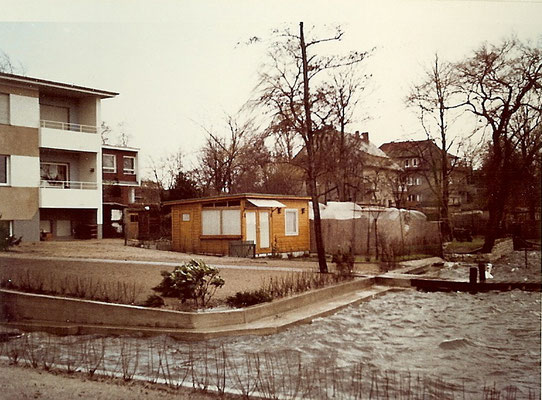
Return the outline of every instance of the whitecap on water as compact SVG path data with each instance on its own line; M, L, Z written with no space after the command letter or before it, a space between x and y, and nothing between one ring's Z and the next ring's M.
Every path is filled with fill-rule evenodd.
M464 338L454 338L456 339L446 340L442 341L439 345L439 348L447 350L452 350L465 347L466 346L472 346L473 344L468 339Z

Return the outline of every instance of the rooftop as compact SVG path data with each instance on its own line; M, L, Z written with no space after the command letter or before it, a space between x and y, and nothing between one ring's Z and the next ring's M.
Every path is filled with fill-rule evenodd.
M164 204L168 205L185 204L190 203L207 202L225 200L237 200L250 198L261 199L272 199L295 200L310 200L311 198L307 196L284 195L278 194L244 193L238 194L229 194L206 197L178 200L174 200L165 202Z
M97 89L80 86L72 84L57 82L41 79L18 75L5 73L0 73L0 83L12 84L28 88L37 89L55 95L67 95L80 97L93 96L101 98L111 98L117 96L119 93Z

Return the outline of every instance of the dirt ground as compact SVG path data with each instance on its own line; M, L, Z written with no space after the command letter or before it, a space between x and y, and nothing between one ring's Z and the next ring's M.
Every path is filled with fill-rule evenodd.
M102 240L74 241L56 241L32 243L23 243L7 252L0 254L0 278L24 274L29 271L36 277L42 277L47 282L58 281L64 277L84 277L95 282L123 282L137 290L136 305L144 302L148 296L156 293L151 289L159 284L162 278L160 272L166 270L172 270L173 266L158 265L152 262L163 262L182 263L194 258L202 260L210 264L229 266L225 268L220 268L220 275L225 281L225 285L217 291L214 297L215 306L238 291L257 290L272 278L282 277L296 270L317 271L317 263L312 261L301 261L265 258L255 259L204 256L124 246L123 239L106 239ZM356 264L357 272L376 273L380 270L377 264ZM101 262L83 262L77 259L94 259L123 260L119 263ZM56 257L69 258L69 260L44 260L39 257ZM172 307L178 306L178 301L167 299L167 304ZM129 263L129 261L148 261L148 264ZM333 265L329 262L329 269L333 270Z
M175 390L157 385L140 382L126 382L121 379L116 379L96 377L91 379L81 373L69 374L43 371L22 366L12 366L0 361L0 399L14 399L71 400L75 399L90 400L130 400L135 399L158 400L183 400L194 399L209 400L218 398L228 400L238 399L242 397L229 395L221 396L194 391L190 389L184 389Z

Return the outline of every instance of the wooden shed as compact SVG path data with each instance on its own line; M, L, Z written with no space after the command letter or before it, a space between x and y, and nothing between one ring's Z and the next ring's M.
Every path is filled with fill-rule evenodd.
M237 194L168 202L165 204L171 206L172 224L172 249L180 252L207 254L241 256L285 255L290 254L297 256L310 252L310 230L308 202L311 198L282 195L252 194Z

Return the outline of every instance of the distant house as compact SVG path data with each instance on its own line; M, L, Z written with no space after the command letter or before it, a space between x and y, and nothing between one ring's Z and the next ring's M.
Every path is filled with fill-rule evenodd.
M139 149L125 146L120 146L102 145L102 172L103 194L103 236L107 238L110 237L122 237L124 224L124 210L128 207L132 206L136 201L136 190L140 185L140 179L138 157L138 153Z
M278 254L287 254L300 255L309 251L310 245L308 197L299 197L284 195L246 194L238 194L168 202L164 204L171 206L172 224L172 250L191 253L226 255L243 255L243 249L250 249L255 256Z
M353 201L357 203L368 205L390 206L394 205L395 201L393 188L401 169L388 155L370 142L368 132L345 133L344 138L336 130L328 130L318 138L318 149L316 157L317 177L317 188L320 202L337 201ZM306 154L303 148L296 157L297 164L302 166Z
M422 140L420 141L406 141L385 143L379 147L384 152L403 168L403 173L395 189L400 207L419 209L431 215L439 203L437 195L441 170L440 163L440 149L432 140ZM451 169L449 184L449 206L451 211L467 209L472 206L475 189L471 183L472 175L471 170L464 165L458 157L448 154L448 164Z

